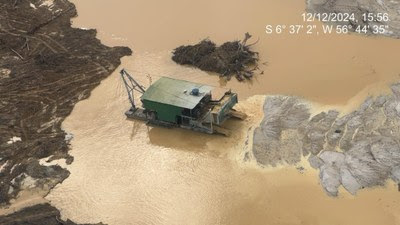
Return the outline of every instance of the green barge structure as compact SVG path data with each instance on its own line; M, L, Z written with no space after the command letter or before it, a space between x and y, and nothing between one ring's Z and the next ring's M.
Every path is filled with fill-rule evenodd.
M120 73L127 90L129 99L132 107L124 114L130 119L143 120L150 124L168 127L179 127L211 134L218 133L228 136L231 132L221 126L228 119L232 117L240 119L245 119L246 115L232 108L238 103L238 98L237 94L228 89L214 87L207 85L166 77L162 77L152 84L146 89L135 81L127 71L123 69ZM140 100L143 106L138 108L135 104L134 91L141 93Z

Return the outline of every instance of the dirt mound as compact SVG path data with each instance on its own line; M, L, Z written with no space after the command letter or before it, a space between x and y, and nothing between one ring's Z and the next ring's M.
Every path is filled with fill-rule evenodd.
M250 34L246 33L243 41L239 41L227 42L217 47L215 43L207 39L195 45L181 46L175 49L173 53L172 60L181 65L191 65L205 71L215 72L230 79L234 74L239 81L246 79L251 79L257 67L258 57L258 53L250 50L251 45L246 45L247 40L251 38Z
M349 193L356 194L359 189L384 185L389 178L400 185L400 82L391 86L393 94L369 98L356 110L342 117L338 111L332 110L312 116L310 112L311 104L297 97L279 96L270 96L265 100L264 110L265 116L259 127L254 131L252 154L259 164L265 166L283 164L295 164L301 161L301 156L309 156L309 161L312 167L319 169L321 184L329 195L338 196L340 186L344 187Z

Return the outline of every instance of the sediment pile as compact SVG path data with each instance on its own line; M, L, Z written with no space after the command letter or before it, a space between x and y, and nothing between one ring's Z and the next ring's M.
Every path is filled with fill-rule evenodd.
M243 41L239 41L227 42L217 47L215 43L207 39L195 45L181 46L175 49L173 52L172 60L179 64L193 66L205 71L215 72L229 79L234 76L240 81L247 79L251 79L257 67L258 57L258 53L249 49L253 44L247 45L246 43L252 37L247 32Z
M0 218L0 224L5 225L34 225L38 224L43 225L77 225L70 220L63 221L61 218L60 212L54 207L48 204L40 204L30 207L28 207L22 210L6 216ZM100 223L96 225L104 225ZM88 224L81 224L84 225L90 225Z
M131 54L131 49L124 47L109 47L102 45L96 37L96 30L84 30L71 27L70 19L77 15L75 6L66 0L32 0L28 1L0 1L0 142L0 205L5 206L11 199L16 197L21 189L39 189L49 190L69 176L69 172L57 165L53 166L42 166L38 160L48 158L49 161L57 159L66 159L66 163L71 163L73 158L67 154L69 149L68 142L72 138L61 129L61 124L70 113L77 102L88 97L90 93L100 82L114 71L120 63L120 58Z
M320 170L321 184L329 195L336 196L338 192L338 187L343 186L349 193L356 194L359 189L383 185L389 178L400 184L400 83L391 87L393 94L374 98L369 98L355 111L347 115L340 117L338 112L333 110L326 112L322 112L314 116L310 115L310 104L300 98L284 96L273 96L266 99L264 107L265 116L260 126L255 130L254 135L252 154L260 165L275 165L285 163L294 164L300 161L302 156L309 156L309 160L312 166Z

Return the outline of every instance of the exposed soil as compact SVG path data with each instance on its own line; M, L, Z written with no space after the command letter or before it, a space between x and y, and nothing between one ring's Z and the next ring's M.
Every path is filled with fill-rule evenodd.
M258 53L250 50L252 44L246 45L247 41L252 37L247 33L242 41L237 41L227 42L217 47L215 43L206 39L195 45L181 46L174 50L172 58L176 63L183 65L191 65L205 71L215 72L229 79L234 75L239 81L243 81L245 79L251 79L256 69L257 69L256 64L258 61ZM255 66L255 68L250 69L250 66Z
M338 190L341 185L351 194L356 194L359 190L367 187L382 186L390 179L400 184L400 83L391 86L392 95L384 95L374 98L370 97L355 111L343 116L335 109L312 116L310 103L297 97L279 96L272 96L267 98L264 107L265 117L259 128L254 131L254 145L251 154L260 165L295 164L300 162L302 155L306 156L310 154L309 161L313 167L320 170L320 177L321 183L327 193L332 196L338 195ZM316 13L354 13L360 25L375 25L384 24L389 26L389 32L384 35L396 38L400 38L400 2L396 1L352 0L312 0L307 2L307 10ZM388 13L390 18L389 22L368 22L362 20L362 13Z
M274 165L283 163L294 164L300 161L302 155L306 156L310 154L309 161L313 167L320 170L321 183L328 194L334 196L338 195L338 187L343 186L349 193L356 194L359 189L384 185L389 178L400 184L400 83L392 86L392 95L385 95L368 99L355 111L341 117L338 111L333 110L312 116L310 112L311 107L307 102L296 97L278 96L267 97L264 107L265 117L259 128L255 129L252 154L260 165Z
M61 218L60 212L55 208L48 204L41 204L30 207L26 208L20 211L0 218L0 224L5 225L32 225L36 224L49 225L76 225L71 220L63 221ZM101 223L97 225L103 225Z
M68 154L68 141L71 137L62 130L60 126L65 117L69 115L75 103L88 97L91 90L118 66L120 57L132 53L126 48L109 48L101 44L95 37L96 31L70 28L70 18L76 15L75 7L66 0L47 1L37 0L18 0L12 1L0 0L0 84L0 180L0 201L4 204L17 195L21 188L34 187L49 189L66 178L70 173L59 166L44 167L38 163L38 159L50 157L50 160L61 158L67 159L67 163L71 163L73 159ZM307 133L303 130L310 118L306 102L298 108L299 99L279 96L268 100L276 100L275 104L282 103L281 110L272 111L275 116L281 113L282 117L277 126L270 126L277 132L274 140L260 128L266 136L264 141L272 141L259 148L258 163L267 165L285 161L291 153L291 162L297 162L301 154L305 154L310 150L321 148L326 140L320 137L321 133L327 135L345 136L339 140L357 141L365 138L362 131L372 125L377 126L382 124L373 122L354 130L345 130L329 126L337 120L356 126L360 120L366 120L367 113L388 122L368 133L368 143L360 143L366 148L352 149L354 143L347 146L345 141L342 150L350 150L344 153L335 151L330 144L324 150L317 150L311 164L321 169L321 177L326 190L335 195L338 182L355 185L362 183L368 186L370 180L362 180L365 176L364 169L378 175L378 181L369 186L378 185L391 176L398 177L398 161L387 161L374 158L382 143L387 143L394 155L398 148L396 136L392 136L388 139L380 140L379 132L388 131L386 125L395 131L389 135L398 134L398 122L394 123L385 116L398 114L398 106L393 106L393 100L390 96L388 102L384 104L386 111L384 116L380 114L384 108L378 103L370 104L371 100L356 113L339 120L338 113L333 111L313 117ZM37 205L8 216L0 217L0 223L25 224L74 224L69 221L63 222L58 221L59 215L56 209L46 205ZM343 161L342 154L350 154L365 149L366 154L354 156L364 167L360 171L360 181L342 179L341 175L350 179L347 168L338 166L348 166ZM277 145L280 141L283 148L294 152L280 151L271 162L267 157L262 158L267 145ZM235 75L235 69L220 72L227 77ZM238 49L238 42L229 42L232 49ZM291 116L299 112L300 123ZM376 173L371 169L370 165L383 171ZM325 6L334 6L336 1L329 1ZM247 78L247 72L237 79ZM311 128L316 128L317 133L311 133ZM266 149L274 154L275 148ZM342 141L337 144L332 146L342 146ZM293 103L294 111L285 112L291 109ZM252 72L250 68L243 71ZM304 144L304 148L296 147ZM255 148L252 153L257 154ZM334 155L327 158L327 154ZM310 135L305 138L304 134Z
M387 25L388 27L386 35L391 37L400 38L400 1L382 0L308 0L307 3L307 9L309 12L322 13L354 13L356 18L358 22L351 21L351 25L362 25L363 26L370 25L371 29L367 32L372 35L372 25ZM363 21L362 14L366 13L372 13L375 15L379 13L388 13L390 21L381 22L375 21L370 22L368 21ZM353 26L354 30L357 26Z
M65 158L67 163L71 163L73 159L68 153L68 141L72 138L62 130L61 125L64 120L70 113L77 102L88 97L90 92L94 88L105 78L113 72L120 63L120 58L132 53L130 49L125 47L109 47L102 45L96 37L96 30L84 30L71 27L70 19L77 15L75 6L66 0L45 1L41 0L18 0L14 1L0 0L0 145L0 204L5 205L20 192L21 188L41 188L48 190L69 176L69 172L57 165L47 167L39 164L39 159L50 157L49 161L56 159ZM54 224L44 222L41 224Z

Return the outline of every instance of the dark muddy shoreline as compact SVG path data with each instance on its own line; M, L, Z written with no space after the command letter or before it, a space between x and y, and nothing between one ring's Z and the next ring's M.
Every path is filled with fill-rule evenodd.
M5 225L30 225L34 224L49 225L75 225L75 223L70 220L65 221L61 219L60 211L48 204L40 204L30 207L28 207L17 212L6 216L0 217L0 224ZM88 224L81 224L84 225L90 225ZM97 225L103 225L102 223Z
M0 205L5 206L24 188L24 179L35 181L28 187L49 190L69 176L69 172L58 166L43 166L39 164L39 159L50 157L51 160L64 158L69 165L74 159L68 154L68 135L62 130L61 125L64 120L71 112L74 106L78 101L88 98L91 92L102 80L108 76L119 66L121 57L133 54L128 47L106 47L96 37L96 30L84 30L71 27L71 18L78 16L75 6L66 0L56 0L50 5L43 4L42 0L17 1L0 0L0 7L0 85L0 165L1 169L0 178ZM45 224L39 218L36 222ZM24 214L31 212L27 210Z
M388 179L400 184L400 135L399 131L400 117L400 82L391 86L392 94L384 95L375 98L371 97L365 100L358 109L344 116L340 116L340 112L333 110L322 112L312 117L310 103L301 98L289 96L271 96L266 99L264 107L265 116L263 121L255 131L253 148L251 153L260 165L295 164L299 162L302 156L309 156L310 165L320 171L320 178L321 184L327 193L332 196L337 196L339 187L343 186L348 192L354 195L361 189L385 185ZM307 11L314 13L354 13L360 24L357 25L377 25L381 24L388 25L390 31L384 35L394 38L400 38L400 2L384 0L380 1L358 0L345 1L339 0L309 0L307 4ZM370 22L362 21L361 14L368 13L388 13L391 21L385 22ZM367 34L372 35L371 31Z

